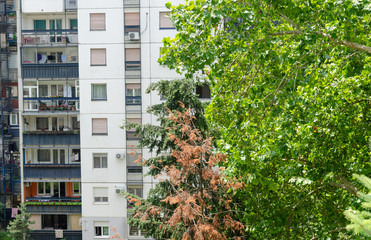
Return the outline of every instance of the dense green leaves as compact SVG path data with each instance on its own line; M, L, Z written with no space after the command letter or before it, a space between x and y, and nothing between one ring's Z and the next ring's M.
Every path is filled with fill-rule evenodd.
M212 101L207 110L207 117L220 132L219 147L229 155L227 172L232 176L242 176L248 185L240 197L244 205L241 217L249 227L248 236L252 239L273 239L346 238L347 233L343 232L346 224L342 213L348 205L358 206L352 195L354 187L346 181L354 173L370 174L370 150L368 146L371 130L371 63L370 12L371 6L369 1L278 1L199 0L187 1L185 5L172 6L172 18L179 32L174 39L164 39L163 57L160 62L187 76L205 76L210 80L213 96Z

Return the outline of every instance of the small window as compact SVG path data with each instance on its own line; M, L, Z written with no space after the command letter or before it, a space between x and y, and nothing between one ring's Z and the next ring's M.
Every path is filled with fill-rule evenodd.
M171 12L160 12L160 29L175 29L175 28L172 22L169 17L170 13Z
M135 13L125 13L125 26L139 26L140 24L140 17L139 12Z
M147 233L147 231L141 230L137 227L139 226L129 226L130 230L129 232L129 236L145 236Z
M108 237L109 235L109 223L107 222L94 222L95 232L95 236L98 237Z
M73 30L77 30L78 28L78 23L77 19L70 19L70 29Z
M108 203L108 188L104 187L94 187L93 190L94 202L97 203Z
M12 86L10 87L11 91L11 97L17 97L18 95L18 87L16 86Z
M95 31L104 30L106 29L105 18L105 13L91 13L90 16L90 30Z
M199 97L200 98L211 98L211 94L210 89L208 85L205 85L201 86L197 86L196 89L196 93Z
M51 153L49 149L40 149L39 152L39 162L51 162L52 158L51 160Z
M39 182L38 185L38 194L41 195L51 195L51 183L49 182Z
M71 118L72 120L72 126L73 130L79 130L80 128L80 120L79 122L77 117L73 117Z
M93 153L93 168L107 168L107 153Z
M46 30L46 20L34 20L34 30Z
M129 185L131 186L128 186L128 193L138 196L138 197L143 198L143 187L139 185L137 186L133 185Z
M73 195L76 196L80 196L81 194L81 182L74 182L73 185Z
M139 70L141 69L141 65L140 50L139 48L126 48L125 51L125 66L126 70Z
M49 128L48 121L48 117L36 117L36 129L39 130L48 130Z
M129 105L140 105L141 103L141 85L139 84L127 84L126 87L126 104Z
M107 91L106 84L92 84L92 100L107 100Z
M106 49L91 49L91 66L105 66L106 64Z
M18 113L11 113L10 116L10 125L18 125Z
M95 135L107 135L108 131L107 130L107 118L93 118L92 121L92 134Z

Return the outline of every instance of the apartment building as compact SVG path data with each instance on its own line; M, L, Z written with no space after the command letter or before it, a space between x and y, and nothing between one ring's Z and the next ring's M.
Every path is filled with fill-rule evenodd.
M0 202L3 203L0 227L6 226L9 222L11 218L12 209L16 209L21 200L21 192L19 158L19 143L18 104L17 48L17 25L16 4L11 0L0 0L0 67L1 71L0 80L0 92L1 100L0 105L1 117L0 124L1 130L0 135L1 139L0 144Z
M145 176L147 169L135 163L136 157L128 153L134 151L145 159L151 156L148 150L138 148L138 138L131 132L120 127L127 121L156 124L156 119L146 112L147 107L160 102L160 95L144 93L150 83L165 79L173 79L181 77L157 63L162 45L162 38L175 36L175 29L167 16L168 10L165 6L166 0L18 0L18 76L20 114L19 121L22 188L22 199L26 204L34 222L32 236L34 240L49 239L86 240L108 238L114 234L110 227L114 227L123 239L144 239L144 232L127 224L127 202L120 192L125 191L145 197L156 182L151 176ZM173 4L183 2L173 0Z

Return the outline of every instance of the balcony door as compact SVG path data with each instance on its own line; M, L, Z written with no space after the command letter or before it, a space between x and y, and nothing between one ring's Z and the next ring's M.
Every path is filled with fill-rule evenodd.
M38 92L37 86L25 86L24 89L24 98L37 98ZM26 110L38 110L38 101L36 100L26 100L24 104L25 111Z

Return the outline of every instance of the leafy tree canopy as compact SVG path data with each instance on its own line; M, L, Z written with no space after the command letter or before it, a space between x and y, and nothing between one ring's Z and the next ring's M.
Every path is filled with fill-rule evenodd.
M207 110L207 116L220 133L219 145L228 155L227 168L232 176L243 176L248 186L240 196L244 204L242 217L248 228L251 239L275 239L346 238L345 220L341 213L350 205L357 207L353 197L356 193L355 187L347 181L353 172L368 175L370 169L368 141L371 133L370 105L371 97L371 33L370 1L282 0L278 1L206 0L196 0L177 6L166 5L171 9L172 19L178 32L174 39L164 38L163 57L160 62L187 76L205 76L210 80L213 98Z

